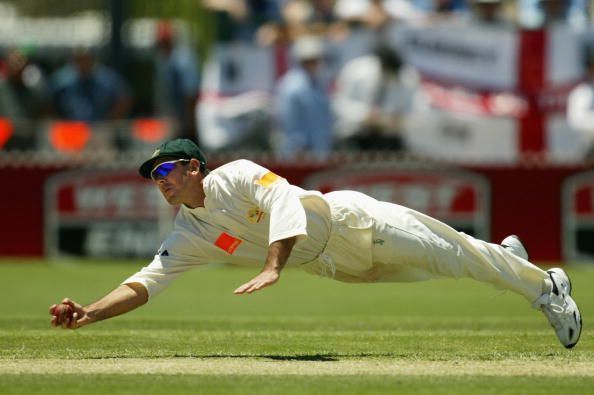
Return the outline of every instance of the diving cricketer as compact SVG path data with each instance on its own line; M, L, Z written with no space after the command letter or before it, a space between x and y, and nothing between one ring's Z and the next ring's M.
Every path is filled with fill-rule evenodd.
M297 266L308 272L347 282L405 282L447 277L455 278L468 277L522 295L532 306L545 314L563 347L571 348L579 341L582 324L580 311L571 296L572 288L568 277L562 269L542 270L529 262L526 249L517 236L509 236L499 245L479 240L460 232L433 218L400 205L379 201L355 191L338 191L325 194L315 191L307 191L288 183L284 178L249 160L236 160L209 172L205 157L197 145L186 139L175 139L162 144L139 168L140 175L151 179L169 204L181 206L172 231L160 247L150 264L124 281L120 286L96 302L83 306L69 299L50 307L51 325L74 329L128 312L146 303L160 293L176 278L186 271L206 263L227 263L238 265L264 265L260 273L233 291L239 295L258 291L277 282L285 266Z

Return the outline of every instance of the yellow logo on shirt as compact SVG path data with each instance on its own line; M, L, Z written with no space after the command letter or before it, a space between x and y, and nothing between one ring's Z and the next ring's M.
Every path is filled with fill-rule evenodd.
M258 223L263 219L265 215L264 211L262 211L262 209L258 207L254 207L250 209L249 208L247 215L248 221L254 224Z
M269 171L269 172L263 175L260 179L256 181L256 184L258 184L262 186L267 188L274 183L280 180L282 178L281 177L272 172Z

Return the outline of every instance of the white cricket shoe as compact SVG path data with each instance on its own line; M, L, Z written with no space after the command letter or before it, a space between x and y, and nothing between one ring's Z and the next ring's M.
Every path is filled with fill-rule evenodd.
M541 310L545 315L554 329L559 340L567 349L571 348L575 346L579 340L581 334L582 324L581 314L577 305L571 296L571 283L565 271L559 268L555 268L547 271L552 283L552 289L550 293L544 294L534 302L533 307Z
M526 260L529 260L529 255L527 250L518 236L514 235L509 235L501 242L501 246L509 250L513 254L517 256Z

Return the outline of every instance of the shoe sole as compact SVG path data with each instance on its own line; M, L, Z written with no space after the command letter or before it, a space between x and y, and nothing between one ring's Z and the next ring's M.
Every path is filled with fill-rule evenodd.
M579 322L580 326L579 327L579 332L576 340L574 343L565 346L566 349L570 349L574 347L579 341L581 336L583 324L583 321L582 316L580 311L580 318ZM579 309L576 303L576 308L579 313Z

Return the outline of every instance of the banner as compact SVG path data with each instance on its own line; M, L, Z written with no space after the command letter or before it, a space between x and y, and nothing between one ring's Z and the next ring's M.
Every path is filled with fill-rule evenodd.
M202 94L209 98L211 95L218 96L234 95L251 91L272 91L276 76L273 52L270 48L241 43L225 44L218 43L213 49L212 53L205 66L202 88Z
M376 199L403 205L439 219L461 231L488 241L490 232L490 218L489 184L487 179L477 174L454 169L442 170L434 168L403 168L392 163L381 166L361 166L345 167L337 170L315 173L304 180L304 188L318 190L324 193L337 190L355 190L366 194Z
M45 235L46 255L53 257L60 256L84 256L97 258L150 257L154 254L167 230L159 227L160 223L171 223L172 210L166 206L157 188L148 181L143 179L134 171L81 170L59 174L50 178L46 184L46 212Z
M546 30L521 30L509 28L487 28L469 24L456 26L441 25L428 29L411 29L406 35L407 58L424 75L420 91L422 99L408 119L407 139L410 150L434 157L491 163L499 162L506 163L516 162L525 156L542 156L559 163L581 161L586 151L583 139L570 128L565 118L567 96L583 75L580 37L566 26L556 26Z
M545 67L548 72L546 78L546 86L558 86L563 85L572 84L584 77L583 58L584 43L583 36L572 29L567 25L558 24L553 26L547 31L548 36L546 51Z
M518 62L518 36L515 29L506 29L482 28L476 25L440 24L434 26L408 30L405 34L404 45L407 61L417 68L423 73L437 79L455 82L483 89L511 90L516 88L518 77L516 69ZM392 37L393 40L399 40L399 37Z
M510 234L518 234L528 244L534 262L558 262L594 247L594 240L582 239L594 226L594 163L556 165L543 161L533 160L508 166L467 165L461 169L451 168L451 163L428 163L393 155L335 155L327 161L282 162L261 156L251 158L296 185L306 188L318 188L326 192L332 189L357 189L368 192L377 198L407 205L453 224L459 229L478 228L477 235L497 243ZM6 227L0 233L0 256L42 257L45 252L52 255L75 255L88 250L95 256L106 256L115 251L120 255L152 254L172 226L172 211L154 187L137 175L135 163L141 163L141 157L126 157L109 164L113 170L86 169L72 172L64 170L82 167L78 158L57 164L52 160L39 158L34 162L25 154L0 156L0 169L6 185L18 185L26 194L6 193L2 194ZM211 155L208 160L213 169L230 160L229 155ZM88 238L87 230L93 228L94 237ZM102 222L110 223L111 229L103 228ZM144 226L140 233L134 226Z
M517 121L509 117L495 117L484 114L479 111L475 113L463 112L451 112L434 108L432 109L418 110L410 114L406 122L405 135L406 143L411 151L435 158L470 163L513 163L517 161L520 155L518 150Z
M594 257L594 171L588 171L569 177L563 186L563 212L562 217L563 225L563 254L565 259L574 260L592 260Z

